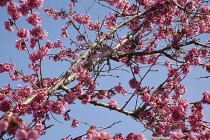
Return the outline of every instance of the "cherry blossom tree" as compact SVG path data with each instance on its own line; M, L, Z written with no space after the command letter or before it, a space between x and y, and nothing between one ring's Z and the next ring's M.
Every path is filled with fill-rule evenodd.
M210 40L209 36L210 30L210 10L209 1L201 0L85 0L71 0L60 6L61 1L27 0L0 0L1 9L5 11L6 21L2 21L7 31L16 36L17 40L9 40L14 45L8 46L10 51L17 50L16 57L24 55L24 61L9 60L0 62L0 70L1 76L10 78L0 89L0 108L1 114L0 125L1 139L37 140L43 135L51 135L47 133L54 126L46 124L53 120L71 122L71 127L78 128L82 125L86 125L90 128L76 137L68 136L61 136L62 140L74 139L105 140L144 140L151 137L166 137L174 139L205 140L210 139L210 134L208 120L204 120L204 106L208 108L210 102L209 83L202 84L204 80L208 81L210 70ZM131 132L126 135L119 133L111 133L108 128L119 125L120 121L101 128L96 124L94 125L74 117L72 106L78 104L91 105L91 109L98 107L130 117L145 129L150 131L152 135L146 136L141 130L137 133ZM198 93L188 93L188 89L197 89L198 85L191 86L189 82L184 81L190 77L192 82L196 80L202 85L207 85ZM49 66L60 67L58 74ZM25 63L28 67L19 67L16 63ZM43 25L46 19L51 19L47 26ZM195 94L199 94L195 100L190 100ZM4 52L3 57L12 53ZM46 3L51 3L52 7L48 7ZM60 36L54 40L53 35ZM50 26L56 27L47 31ZM98 118L102 122L105 118ZM129 130L129 121L126 126ZM192 76L196 73L196 79ZM61 119L56 119L57 115ZM25 119L28 115L29 119Z

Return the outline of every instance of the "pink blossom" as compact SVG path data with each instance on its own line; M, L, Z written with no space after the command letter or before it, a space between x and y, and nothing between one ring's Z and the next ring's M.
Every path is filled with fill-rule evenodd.
M17 36L21 38L27 38L29 34L29 31L28 31L23 28L19 28L18 33L17 31Z
M103 90L101 91L100 92L96 94L96 98L100 100L106 98L108 94L108 92Z
M16 40L16 45L15 45L18 50L27 50L27 47L24 39L22 38L18 39L20 40Z
M24 80L22 81L26 83L29 82L33 82L37 80L36 76L34 75L25 75L20 79Z
M0 0L0 5L1 7L5 7L10 0L2 0L1 2Z
M10 79L11 77L13 81L19 80L21 77L16 73L9 73Z
M34 70L35 73L38 73L40 70L40 66L37 64L33 65L35 64L29 64L29 68Z
M118 108L119 104L118 106L117 101L113 100L111 100L109 104L112 108Z
M210 104L210 97L209 92L206 91L202 93L203 97L201 101L202 103L206 104Z
M10 4L7 8L7 13L11 16L13 20L18 20L21 16L22 15L19 11L19 5L18 4L14 2L10 2Z
M13 22L12 21L8 22L6 21L4 22L5 28L5 29L11 32L14 31L13 26Z
M27 16L28 14L29 8L25 2L23 2L21 6L20 4L19 10L23 16Z
M159 32L152 34L158 39L166 39L173 35L176 30L171 28L165 28L161 26L158 31Z
M35 129L38 133L39 131L39 135L44 135L45 133L45 131L43 131L44 127L42 123L41 122L37 122L35 125L34 131Z
M134 133L131 133L127 135L129 136L125 137L129 140L147 140L143 137L145 136L141 133L139 135Z
M201 52L203 58L204 58L210 55L210 51L205 49L202 49Z
M91 96L87 93L82 95L82 99L81 103L84 104L86 104L90 102L91 100Z
M208 14L210 10L210 7L206 5L202 5L204 6L200 7L199 11L204 14Z
M170 138L177 139L181 139L185 136L184 135L181 131L177 131L179 132L174 132L170 133Z
M105 1L109 4L113 6L113 5L117 5L120 1L121 0L103 0Z
M36 97L37 100L46 100L48 97L47 93L48 93L46 89L38 89L33 92L38 94ZM65 103L65 105L66 105L66 104ZM49 105L49 107L50 107L50 106Z
M134 66L134 72L132 73L137 74L139 74L140 70L140 67L136 66Z
M144 56L137 56L134 58L136 62L143 63L141 64L146 64L149 59L147 56L143 55Z
M207 72L210 73L210 65L206 65L205 67Z
M64 118L65 121L69 121L71 118L69 114L69 112L72 110L68 110L63 114Z
M16 132L16 137L17 137L21 140L26 139L28 135L26 130L22 129L18 129Z
M29 9L31 9L35 8L36 9L40 9L43 5L44 4L44 0L28 0L26 4Z
M6 62L2 63L4 64L0 64L0 73L7 72L14 71L15 64L14 66L14 64L10 64Z
M127 90L122 87L120 81L117 86L114 86L114 88L117 92L122 94L125 95L127 94Z
M86 38L85 37L84 35L79 35L75 38L77 38L77 41L82 41Z
M61 30L62 28L61 36L65 38L68 37L67 31L67 27L62 27Z
M188 11L192 11L195 10L196 6L196 2L194 1L190 2L188 2L186 6L186 10Z
M134 5L134 4L128 8L127 13L129 14L133 14L137 11L139 6L138 5Z
M34 130L30 130L28 131L28 135L27 139L30 140L37 140L39 138L38 131Z
M49 49L52 49L53 43L51 41L47 40L46 43L45 47Z
M139 23L139 19L135 19L131 21L127 24L129 30L130 29L134 29L138 27L139 27L140 21Z
M76 21L81 24L87 24L91 22L90 17L89 15L79 14L75 15L72 15L72 18Z
M80 124L77 120L74 119L72 122L72 123L71 127L74 128L78 127Z
M63 19L67 18L66 17L66 14L62 11L57 11L49 7L48 8L44 8L44 11L56 20L57 20L61 17ZM69 23L69 22L68 21L68 23Z
M135 89L139 87L140 85L140 83L134 78L133 78L129 80L129 84L131 88Z
M1 131L6 131L7 130L9 126L9 122L4 120L0 120L0 131L3 132Z
M107 29L110 29L114 26L116 26L116 21L117 23L116 17L113 13L110 17L105 17L103 24Z
M127 12L130 5L130 2L128 2L124 0L120 0L115 6L117 7L115 8L121 9L122 12L127 15L128 14L130 13Z
M169 60L165 61L165 63L166 67L170 68L171 67L171 63L170 60Z
M189 139L190 140L198 140L198 137L192 134L187 134L187 135Z
M51 104L50 109L53 113L58 114L63 114L67 105L67 104L61 101L51 101Z
M183 74L188 74L190 72L191 68L189 65L185 64L184 63L181 67L183 72Z
M30 41L30 48L35 49L36 49L36 43L38 40L33 37L29 39Z
M45 37L46 39L46 37L48 33L39 26L40 27L36 27L31 30L30 29L30 33L33 37L34 36L35 39L38 39L43 40Z
M27 19L26 17L26 21L30 24L34 26L38 26L41 22L41 17L40 17L38 12L34 12L36 13L29 14L28 17Z
M49 49L44 46L42 46L41 49L34 53L31 53L30 56L31 57L29 57L32 62L32 63L36 63L36 61L40 60L44 60L46 56L49 51Z
M111 136L110 133L107 132L103 130L102 130L98 132L96 131L90 134L90 138L91 140L95 140L104 139L105 140L105 139L109 140L110 139L111 140Z
M89 26L87 26L89 30L92 30L90 31L95 30L99 30L101 26L97 20L95 23L92 23L92 22L87 25Z
M59 39L58 38L56 42L53 43L55 44L53 44L55 48L63 48L64 45L63 45L61 40Z

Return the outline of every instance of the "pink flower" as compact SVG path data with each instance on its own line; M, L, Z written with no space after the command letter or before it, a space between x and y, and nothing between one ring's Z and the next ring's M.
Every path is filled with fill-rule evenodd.
M82 41L86 38L85 37L84 35L79 35L75 38L77 38L77 41Z
M26 20L28 23L34 26L38 26L41 22L41 17L40 17L38 12L37 12L30 14Z
M7 72L14 71L15 64L14 66L14 64L10 64L6 62L2 63L4 64L0 64L0 73Z
M40 70L40 66L37 64L33 65L35 64L29 64L29 68L34 70L35 73L38 73Z
M135 78L131 78L133 79L130 79L129 84L131 88L135 89L140 86L140 84Z
M201 101L202 103L206 104L210 104L210 97L209 92L206 91L202 93L203 97Z
M99 139L107 140L111 140L111 136L110 133L107 132L103 130L99 131L98 133L98 131L94 131L89 135L91 140L101 140Z
M184 64L181 66L183 73L184 74L188 74L190 72L191 68L188 64Z
M28 0L26 4L29 9L34 9L32 8L39 9L43 6L44 0Z
M170 60L169 60L165 61L165 63L166 67L170 68L171 67L171 63Z
M55 42L53 43L55 44L53 44L55 48L63 48L64 45L62 43L60 39L56 39L58 40Z
M28 134L27 140L38 140L39 137L38 132L39 131L34 130L30 130L29 129Z
M46 37L48 33L39 26L40 27L36 27L31 30L30 29L30 33L33 37L34 36L35 39L38 39L43 40L45 37L46 39Z
M110 17L105 17L105 19L103 23L104 26L108 29L110 29L114 26L116 26L116 20L117 22L116 17L113 13Z
M21 16L22 15L19 11L19 5L18 4L14 2L10 2L10 4L7 8L7 13L11 16L13 20L18 20Z
M139 27L139 19L135 19L131 21L127 24L129 30L130 29L134 29L138 27Z
M19 129L16 131L16 135L15 133L16 137L18 137L20 139L26 139L28 134L27 135L27 131L23 129Z
M107 91L101 90L103 91L100 91L97 95L96 93L96 98L100 100L103 99L107 97Z
M10 0L2 0L1 2L0 0L0 5L1 7L5 7Z
M71 127L74 128L78 127L80 123L76 120L74 119L72 122L72 123Z
M29 9L29 8L24 1L21 6L20 4L19 10L23 16L27 16Z
M35 125L35 128L34 128L38 133L39 131L39 135L44 135L45 133L45 131L43 131L44 127L42 123L41 122L37 122Z
M37 80L36 76L32 74L33 75L25 75L20 79L24 80L22 81L26 83L29 82L33 82Z
M79 14L75 15L72 15L73 19L79 23L82 24L87 24L91 22L90 17L89 15Z
M53 43L51 41L47 40L46 43L45 47L49 49L52 49Z
M0 131L6 131L8 129L9 125L8 121L2 120L0 122Z
M67 27L62 27L61 30L62 28L61 36L65 38L68 37L67 31Z
M127 135L129 136L125 137L130 140L147 140L143 137L146 137L141 133L138 135L134 133L131 133Z
M18 33L17 31L17 36L21 38L27 38L29 34L29 31L28 31L23 28L19 28Z
M72 110L69 110L67 111L63 114L64 118L65 121L69 121L71 118L69 114L69 112Z
M17 73L9 73L10 79L11 77L13 81L18 80L21 78Z
M88 29L91 30L99 30L101 26L97 20L96 23L89 23L88 25Z
M36 49L36 43L38 40L33 37L29 39L30 41L30 48L35 49Z
M185 136L184 135L181 131L177 132L173 132L169 134L171 135L168 137L175 139L181 139Z
M5 29L11 32L14 31L13 26L14 23L12 21L8 22L6 21L4 22L5 28Z
M63 112L64 112L67 105L67 104L61 101L50 101L52 102L50 108L51 111L56 114L63 114Z
M91 100L91 96L87 93L82 95L82 99L81 103L84 104L86 104L90 102Z
M124 88L122 87L120 81L117 86L114 86L114 88L117 92L122 94L125 95L127 94L127 90L126 89L122 89Z
M118 106L117 101L113 100L111 100L109 104L112 108L117 108L119 105Z
M210 10L210 7L206 5L205 5L201 7L200 7L199 11L204 14L208 14Z
M26 47L25 40L22 38L18 40L16 40L16 45L15 45L18 50L27 50L27 45Z
M141 67L135 66L134 67L134 74L139 74L140 68Z

